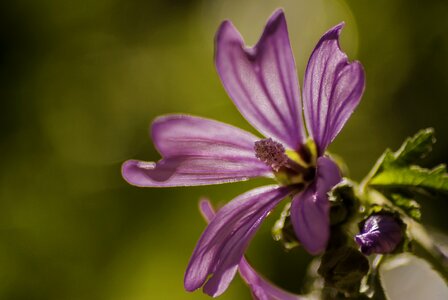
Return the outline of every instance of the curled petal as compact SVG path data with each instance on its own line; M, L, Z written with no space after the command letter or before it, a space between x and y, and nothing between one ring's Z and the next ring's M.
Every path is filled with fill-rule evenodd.
M152 187L185 186L214 184L246 180L253 177L264 176L270 177L272 171L262 162L256 158L253 147L258 138L251 134L235 127L219 122L202 118L184 115L171 115L160 117L153 122L152 129L152 137L157 148L164 158L157 163L132 160L127 161L123 164L122 171L123 178L131 184L139 186Z
M291 148L297 150L303 142L304 134L301 113L302 108L295 64L289 40L285 17L282 10L277 10L270 18L258 43L253 48L247 48L240 34L230 21L223 21L216 35L216 44L215 63L222 82L227 92L243 116L258 130L267 137L271 137Z
M341 178L339 170L336 164L330 159L326 157L320 157L317 162L316 178L303 192L296 195L293 199L291 206L291 220L298 239L307 251L312 254L317 254L325 250L330 233L330 225L329 214L330 206L327 195L334 185L340 182Z
M243 256L238 266L238 270L241 276L251 289L254 299L261 300L297 300L301 299L300 296L293 294L283 290L265 279L256 272ZM200 210L205 220L209 223L211 222L215 215L214 209L209 201L205 199L202 199L199 204Z
M284 198L290 193L287 187L267 186L266 187L258 188L239 196L220 209L203 233L191 257L185 276L184 282L186 290L192 291L202 286L206 282L204 288L204 292L212 296L217 296L223 293L227 288L236 273L239 264L250 241L269 212ZM206 281L209 275L212 276Z
M323 35L314 50L309 60L305 75L303 92L304 110L308 130L317 145L320 155L322 155L329 144L333 141L357 106L360 100L364 90L365 82L364 73L362 65L356 61L349 63L348 59L345 53L341 51L339 44L339 36L344 24L342 23L331 29Z
M403 222L396 216L392 214L383 213L379 213L369 217L364 223L360 233L355 236L355 240L361 248L361 252L368 256L373 253L384 254L393 252L402 241L404 236L404 229Z

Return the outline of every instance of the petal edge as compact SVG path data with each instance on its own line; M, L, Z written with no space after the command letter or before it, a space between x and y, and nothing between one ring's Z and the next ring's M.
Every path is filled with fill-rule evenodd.
M207 282L204 287L204 292L214 297L219 295L225 291L236 273L238 265L243 257L245 249L266 216L275 206L289 194L289 190L285 187L271 186L267 186L252 190L237 197L219 210L202 235L193 253L185 275L184 283L186 290L192 291L198 288ZM207 280L207 279L210 274L214 274Z
M340 23L325 33L319 41L311 55L305 73L303 93L304 108L306 124L310 135L317 144L319 155L323 155L327 147L331 143L341 130L359 103L365 87L365 77L362 65L357 61L349 62L347 56L341 49L339 43L339 36L345 23Z
M258 130L267 137L271 137L283 143L290 148L297 150L304 141L304 129L301 114L302 109L298 81L294 59L290 45L285 17L283 11L279 8L269 19L257 44L251 48L246 47L243 39L240 34L230 21L223 21L216 35L215 65L224 87L242 115Z

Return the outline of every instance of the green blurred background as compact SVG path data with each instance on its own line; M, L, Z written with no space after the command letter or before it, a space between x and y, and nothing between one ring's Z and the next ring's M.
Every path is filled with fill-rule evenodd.
M345 158L355 179L361 179L386 147L396 148L405 137L424 127L435 126L439 141L427 166L448 160L447 116L448 106L448 2L444 0L353 0L251 1L233 0L100 0L94 1L19 0L0 2L0 15L1 166L0 183L0 299L113 299L122 300L159 299L208 299L200 292L188 293L183 290L183 274L191 252L205 224L197 212L197 201L200 196L208 196L216 203L223 203L265 180L200 188L142 189L127 185L120 175L120 164L128 158L155 160L159 158L148 136L149 123L156 115L179 112L209 117L252 130L232 104L221 85L213 65L213 37L219 23L226 18L232 19L250 44L255 43L267 18L277 6L285 7L292 43L301 80L309 56L316 42L327 29L343 20L347 22L342 37L342 46L351 58L362 61L367 75L367 88L360 106L330 149ZM299 250L285 254L271 238L269 232L274 218L270 218L251 245L248 255L254 265L272 280L296 293L309 257ZM423 203L425 224L442 231L447 231L446 201L439 199ZM250 293L238 278L222 299L247 299Z

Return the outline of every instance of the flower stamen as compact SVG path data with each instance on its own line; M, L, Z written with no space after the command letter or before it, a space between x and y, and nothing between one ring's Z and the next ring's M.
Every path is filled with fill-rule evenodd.
M275 171L277 172L281 167L286 166L289 160L285 152L284 146L280 143L275 141L270 138L266 138L268 139L263 139L255 142L254 148L255 152L255 156L269 166Z
M267 138L255 142L254 148L256 157L272 168L276 173L283 167L288 169L294 173L304 174L307 169L295 161L290 158L286 153L284 146L280 143L275 141L271 138Z

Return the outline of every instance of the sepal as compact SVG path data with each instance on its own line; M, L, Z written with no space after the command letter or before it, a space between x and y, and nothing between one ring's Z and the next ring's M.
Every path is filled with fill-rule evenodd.
M295 234L291 220L290 215L290 209L291 203L285 204L285 206L279 218L275 223L272 229L272 236L275 241L280 242L284 250L288 251L299 246L300 244Z
M359 200L356 195L354 189L355 188L354 183L345 178L340 183L333 187L333 189L329 192L330 210L330 222L331 226L338 225L344 223L348 221L355 215L359 208Z

